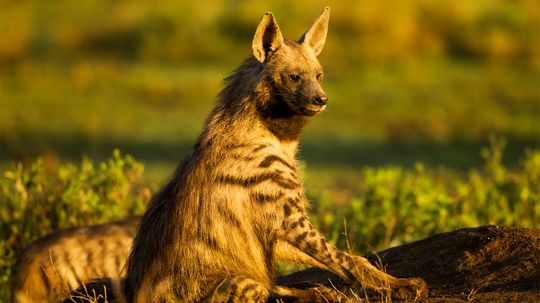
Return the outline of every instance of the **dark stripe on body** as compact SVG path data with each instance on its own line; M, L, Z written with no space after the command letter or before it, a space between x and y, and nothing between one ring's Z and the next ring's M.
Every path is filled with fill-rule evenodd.
M46 290L51 290L51 286L49 278L47 273L45 270L45 266L41 265L39 271L40 277ZM35 287L38 287L38 285L35 285Z
M254 154L255 153L269 146L270 145L264 144L260 145L257 146L257 147L253 149Z
M244 187L250 187L261 183L267 181L271 181L280 186L286 189L293 189L299 186L297 183L291 180L284 178L278 173L274 172L264 173L246 178L237 177L228 175L222 175L217 177L216 180L219 183L236 185Z
M256 157L250 156L241 155L235 154L231 154L230 157L235 160L245 161L247 162L252 161L256 159Z
M218 242L216 238L210 235L208 235L206 239L206 243L211 249L216 250L220 250L220 245L219 247Z
M246 148L252 145L253 144L228 144L224 146L225 151L226 150L231 150L235 149Z
M64 251L62 257L65 263L69 265L69 269L68 270L72 273L74 277L76 282L74 283L77 283L81 284L81 279L78 275L75 266L79 265L78 264L74 264L73 260L74 256L69 253L71 252L67 251ZM78 287L78 285L71 285L72 280L68 280L68 283L70 287L74 289Z
M225 207L227 206L220 204L217 207L217 212L229 223L233 225L241 230L241 222L239 218L237 217L235 213L234 213Z
M94 268L94 260L96 256L95 255L95 249L90 249L86 254L86 264L88 268ZM95 269L94 272L96 271Z
M264 168L266 168L273 164L274 162L278 162L284 165L290 169L294 171L295 169L295 167L280 157L276 155L268 155L259 165L259 167Z
M121 274L123 270L124 262L123 258L121 257L117 254L114 258L114 261L117 271L118 274Z
M284 192L278 192L278 194L274 195L270 195L258 192L254 192L256 193L250 193L250 199L262 204L275 202L282 198L285 194Z

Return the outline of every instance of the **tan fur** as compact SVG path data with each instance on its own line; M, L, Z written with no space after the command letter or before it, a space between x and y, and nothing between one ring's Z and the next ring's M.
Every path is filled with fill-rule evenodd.
M133 218L128 220L99 225L71 228L55 232L31 242L20 256L17 264L12 288L13 302L23 303L28 302L55 302L61 299L85 282L101 277L119 277L125 274L124 268L135 233L139 218Z
M273 15L269 13L264 15L256 31L252 45L253 57L247 59L227 81L197 143L190 154L180 165L169 181L153 198L141 222L128 263L125 290L128 302L265 302L269 299L306 294L274 285L274 264L276 257L308 263L328 268L343 278L361 283L364 287L392 293L396 296L413 298L426 292L425 285L420 279L397 279L376 269L366 259L340 251L326 240L310 223L306 210L307 201L299 176L295 158L300 134L308 118L325 109L327 98L321 86L322 69L316 57L321 51L326 37L329 12L328 7L298 42L283 38Z

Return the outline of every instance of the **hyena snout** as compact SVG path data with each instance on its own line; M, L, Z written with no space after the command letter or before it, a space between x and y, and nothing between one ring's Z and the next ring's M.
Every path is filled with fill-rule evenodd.
M304 106L304 114L310 116L316 115L324 110L328 101L328 97L323 93L316 93L306 98Z
M316 95L312 97L312 103L313 105L322 106L327 104L328 98L326 95L322 94L323 95Z

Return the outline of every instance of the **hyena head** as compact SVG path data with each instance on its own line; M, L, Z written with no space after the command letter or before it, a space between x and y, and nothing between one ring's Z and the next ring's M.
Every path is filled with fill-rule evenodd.
M327 6L313 24L302 36L298 41L284 39L274 17L270 12L264 15L257 28L252 45L254 57L263 65L263 78L270 86L270 102L279 103L280 111L295 115L308 116L316 115L325 109L328 99L322 87L323 71L317 57L322 51L326 39L330 10Z

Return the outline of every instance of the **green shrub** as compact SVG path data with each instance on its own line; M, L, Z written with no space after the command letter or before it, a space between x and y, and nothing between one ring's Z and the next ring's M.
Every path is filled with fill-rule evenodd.
M142 212L146 201L150 195L150 190L142 184L143 166L129 156L122 156L117 149L108 161L95 165L91 160L84 158L78 166L70 163L54 167L48 167L42 159L38 159L28 167L16 163L14 170L5 170L0 178L0 299L7 299L7 283L13 271L13 267L22 248L32 240L57 229L80 225L86 225L112 221Z
M479 170L471 170L465 175L443 169L428 169L422 164L417 164L414 169L406 169L399 167L369 168L363 169L359 195L347 204L332 202L323 194L313 199L315 207L313 219L323 232L342 247L346 247L346 240L351 240L354 249L364 253L370 249L377 250L383 249L420 239L439 233L466 227L495 224L533 228L540 228L540 150L528 151L517 170L509 171L501 164L504 145L504 141L492 140L490 148L485 148L482 152L486 164ZM349 239L343 236L345 228Z

